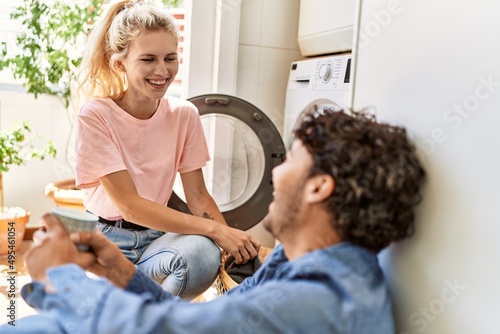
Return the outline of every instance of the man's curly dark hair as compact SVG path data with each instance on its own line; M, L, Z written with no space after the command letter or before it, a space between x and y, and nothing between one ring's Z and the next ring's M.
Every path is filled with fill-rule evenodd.
M363 111L336 111L326 106L313 105L302 114L294 131L295 138L300 139L314 159L311 175L330 174L335 182L335 188L332 195L324 203L332 214L332 224L343 240L348 241L366 248L373 252L377 252L394 242L412 235L414 231L414 208L421 200L421 187L425 178L425 172L418 160L415 147L410 141L404 128L377 122L375 116Z

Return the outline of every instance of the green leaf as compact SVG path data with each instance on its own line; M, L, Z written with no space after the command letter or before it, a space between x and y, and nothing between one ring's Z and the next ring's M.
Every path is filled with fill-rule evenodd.
M39 94L48 94L61 98L65 106L69 105L71 94L71 84L76 78L76 70L81 61L83 46L81 42L93 28L98 16L102 14L102 4L105 0L54 0L47 5L45 0L22 0L20 5L11 13L11 18L17 20L21 23L21 34L16 38L17 44L15 48L8 48L6 43L0 44L0 69L9 68L12 72L15 78L20 79L24 87L37 98Z
M0 131L0 172L7 172L12 165L24 165L29 160L34 158L42 160L49 156L55 157L57 152L52 141L48 141L42 149L37 149L34 144L40 140L39 136L31 132L31 127L29 122L25 121L9 129Z

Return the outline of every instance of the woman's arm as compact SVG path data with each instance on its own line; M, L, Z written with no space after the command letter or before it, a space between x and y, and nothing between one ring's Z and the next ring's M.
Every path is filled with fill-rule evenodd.
M182 234L196 234L211 237L216 231L216 225L220 225L210 220L195 216L185 214L178 211L139 196L134 183L128 171L124 170L103 176L99 180L105 191L117 209L125 220L139 224L156 230L172 232Z
M182 173L180 174L188 207L194 215L201 217L210 219L220 223L228 225L213 198L208 192L205 184L203 174L201 168L187 173Z
M228 227L222 215L211 197L206 190L204 191L209 197L203 196L203 191L191 190L191 188L196 189L205 188L204 182L200 185L200 177L203 182L201 170L183 174L182 178L184 187L190 190L186 194L189 207L196 215L186 214L143 198L138 194L132 179L126 170L105 175L99 179L105 191L124 219L153 229L183 234L195 234L205 236L213 240L222 248L235 257L237 263L243 263L256 256L260 247L260 242L248 233L234 228Z
M234 228L229 227L213 198L208 192L205 185L203 174L201 168L187 173L180 174L187 203L189 208L194 215L213 220L223 224L224 228L219 228L215 235L211 237L221 247L229 253L233 255L238 263L244 263L256 256L261 246L260 242L250 234Z

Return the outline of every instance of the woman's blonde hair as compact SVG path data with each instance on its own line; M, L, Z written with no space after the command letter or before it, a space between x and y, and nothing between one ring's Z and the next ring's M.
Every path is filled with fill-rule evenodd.
M172 34L178 43L178 33L177 26L173 18L161 9L147 4L143 1L126 0L117 2L109 7L106 13L97 24L95 28L89 36L87 48L84 53L78 76L77 98L79 102L84 102L90 99L102 97L109 97L113 99L120 99L127 87L124 74L117 66L117 61L127 57L131 43L145 32L164 30Z

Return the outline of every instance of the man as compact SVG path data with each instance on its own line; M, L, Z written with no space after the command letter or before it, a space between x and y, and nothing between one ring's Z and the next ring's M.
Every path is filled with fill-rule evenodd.
M376 253L391 243L408 237L413 232L414 208L420 201L420 191L425 175L404 129L376 122L373 116L363 113L336 112L325 107L314 106L305 110L294 132L294 141L283 163L273 170L274 199L264 222L265 226L280 242L259 270L241 284L214 301L203 303L188 303L164 291L124 257L116 246L99 233L81 233L68 236L57 219L49 213L42 218L47 230L37 232L35 245L26 256L26 265L34 282L23 288L23 298L40 311L39 315L18 320L17 329L36 332L97 333L387 333L394 333L390 300ZM74 243L91 245L92 253L78 253ZM83 269L108 279L90 279Z

